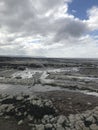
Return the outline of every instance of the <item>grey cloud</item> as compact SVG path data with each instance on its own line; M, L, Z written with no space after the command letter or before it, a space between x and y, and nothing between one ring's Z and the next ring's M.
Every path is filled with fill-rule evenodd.
M31 0L32 2L32 6L36 9L39 14L42 14L50 10L52 10L59 7L60 6L64 4L64 0L35 0L37 1Z
M35 17L35 14L31 5L29 1L25 0L20 0L22 1L18 0L3 0L3 1L1 0L0 2L1 2L5 3L1 6L4 6L4 9L0 11L0 22L1 26L6 26L9 32L10 30L14 32L19 30L19 32L21 28L22 30L22 27L25 23L26 22L30 19Z
M89 31L89 29L86 24L79 20L77 20L70 18L65 19L67 18L63 19L65 18L59 20L55 23L58 23L58 27L59 26L57 31L56 32L58 33L55 34L54 41L57 42L64 40L64 39L72 37L77 38L83 35Z
M52 10L58 9L63 6L64 2L63 0L22 0L0 0L0 3L5 3L2 5L3 7L0 11L0 27L2 28L4 27L9 34L14 34L14 37L10 37L6 38L6 44L17 44L15 41L15 39L22 37L22 38L26 38L29 36L33 38L37 36L35 35L39 35L48 39L48 36L52 35L52 40L51 38L50 44L54 44L58 42L63 41L67 38L72 38L70 37L76 38L80 37L88 30L87 26L83 21L77 20L68 16L67 18L59 18L55 19L53 14L47 17L45 15L46 12ZM45 44L48 44L46 41Z
M5 26L9 32L14 32L12 33L18 32L22 32L24 31L28 33L29 32L34 34L35 33L43 33L41 34L51 31L50 29L52 26L52 24L50 28L50 24L51 17L49 18L47 18L44 16L45 14L48 10L52 10L57 7L65 3L64 2L63 0L35 0L37 1L29 0L1 0L0 2L2 2L5 4L3 5L2 5L4 9L0 11L0 24L1 26ZM41 17L38 16L40 15Z

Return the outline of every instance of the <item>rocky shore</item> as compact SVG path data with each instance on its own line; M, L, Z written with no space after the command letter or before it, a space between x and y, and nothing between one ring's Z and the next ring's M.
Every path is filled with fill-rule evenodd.
M41 98L37 96L31 96L22 94L20 95L13 96L5 95L1 95L0 98L0 117L1 119L12 120L12 119L16 120L17 124L17 126L27 125L28 126L28 130L98 130L98 107L93 108L95 109L85 111L85 112L75 114L71 114L67 116L63 115L59 115L59 113L57 109L53 104L51 100Z
M6 58L1 57L0 60L0 130L98 130L98 61L89 59L89 60L80 59L74 60L76 59L51 59L45 58L47 59L21 58L12 58L4 57Z

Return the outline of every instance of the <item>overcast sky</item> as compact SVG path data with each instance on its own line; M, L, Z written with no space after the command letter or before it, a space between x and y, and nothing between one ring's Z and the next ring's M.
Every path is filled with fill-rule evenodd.
M98 0L0 0L0 55L24 56L41 57L62 57L73 58L71 57L78 58L98 58Z

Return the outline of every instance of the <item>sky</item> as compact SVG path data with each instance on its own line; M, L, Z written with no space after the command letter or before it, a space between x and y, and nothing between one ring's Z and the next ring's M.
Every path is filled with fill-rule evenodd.
M49 57L70 58L98 58L98 0L0 0L0 55L13 56L20 56L41 57Z

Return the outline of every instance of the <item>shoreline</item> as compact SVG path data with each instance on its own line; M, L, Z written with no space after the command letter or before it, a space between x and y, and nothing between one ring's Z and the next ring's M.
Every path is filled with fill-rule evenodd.
M81 61L81 60L77 62L77 60L73 61L68 61L57 59L40 59L42 60L37 59L31 61L31 59L19 61L15 59L15 63L13 63L14 60L10 61L2 62L0 72L0 90L1 94L0 101L0 129L8 130L6 129L14 130L18 129L19 130L94 130L98 130L98 92L98 66L97 61L92 62L88 61ZM39 117L40 114L41 118L34 118L37 116ZM3 120L7 126L9 127L5 127ZM13 122L14 125L10 124Z

